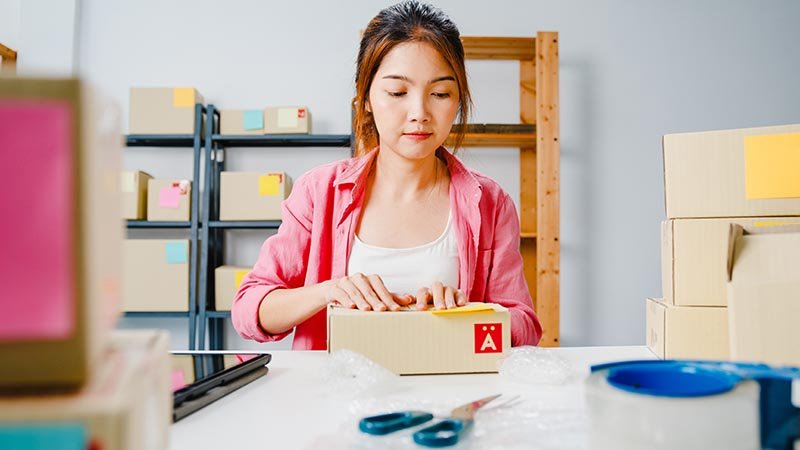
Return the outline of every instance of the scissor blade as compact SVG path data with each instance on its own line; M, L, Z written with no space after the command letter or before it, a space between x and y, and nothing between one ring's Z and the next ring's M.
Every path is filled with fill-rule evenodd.
M463 420L473 420L475 412L484 405L501 396L502 394L495 395L480 399L455 408L451 413L451 417L456 418Z

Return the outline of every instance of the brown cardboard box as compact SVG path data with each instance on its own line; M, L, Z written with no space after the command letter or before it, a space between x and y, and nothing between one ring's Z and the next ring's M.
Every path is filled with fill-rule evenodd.
M243 267L226 265L215 268L215 309L218 311L230 311L232 306L233 299L241 283L243 277L252 270L252 267Z
M90 86L75 79L46 79L0 78L0 137L0 149L14 148L4 153L4 161L13 173L6 173L5 181L16 189L0 202L4 225L0 246L4 260L17 262L5 267L0 277L0 390L77 389L85 382L99 359L109 331L115 326L119 310L120 243L123 231L119 209L119 177L121 146L118 109Z
M731 348L732 358L736 360L782 365L800 366L800 275L800 226L771 227L760 229L730 225L730 245L728 294Z
M289 107L269 107L264 110L264 134L303 134L310 133L311 128L310 121L310 113L307 107L301 106L291 106Z
M665 180L666 210L668 218L734 217L795 216L800 214L800 160L795 156L800 146L800 124L768 127L665 135L663 141Z
M760 218L688 219L671 219L662 223L662 282L664 301L670 304L685 306L727 306L727 269L729 232L730 224L734 223L748 227L767 227L785 224L800 224L800 217L766 217Z
M103 355L103 361L92 374L89 383L78 393L66 395L0 397L0 426L31 430L38 426L39 445L35 448L78 448L75 442L84 442L83 448L94 448L106 450L166 450L168 442L168 434L172 413L172 398L169 382L168 338L163 331L114 331ZM45 436L40 428L67 428L78 431L65 439L64 435Z
M125 311L188 311L189 301L189 240L126 239L123 244L123 266L122 289L123 307Z
M661 299L648 298L646 310L647 347L659 357L669 359L681 358L692 359L729 359L728 322L727 307L717 307L677 306L667 304Z
M189 221L191 209L191 195L192 183L188 180L149 179L148 186L147 217L148 221Z
M291 180L284 172L257 173L253 172L220 172L220 220L281 220L281 202L288 197L291 189Z
M170 354L171 369L172 389L174 391L194 382L196 378L194 359L192 355L180 354Z
M148 182L153 176L141 171L125 171L121 173L120 184L120 188L122 195L122 218L130 220L146 220L147 216L147 194Z
M135 87L130 89L129 108L129 134L193 134L195 126L195 104L204 102L203 98L194 88L186 87L164 88L148 87Z
M264 110L222 110L220 114L220 134L225 135L264 135Z
M491 303L468 304L469 307L488 307L488 310L473 312L461 312L450 310L440 312L408 310L393 312L362 311L337 307L328 307L328 352L347 349L361 354L397 374L435 374L497 372L497 363L510 349L510 313L505 307Z

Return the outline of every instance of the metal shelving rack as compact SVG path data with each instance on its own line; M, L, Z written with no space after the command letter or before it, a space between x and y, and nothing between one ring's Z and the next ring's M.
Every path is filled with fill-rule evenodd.
M206 107L201 104L195 104L194 134L127 135L125 141L126 147L154 147L193 148L193 188L191 192L191 205L190 222L171 222L127 221L127 229L190 229L189 286L189 304L188 311L147 311L125 312L125 317L176 318L188 318L188 341L190 350L195 350L197 341L196 328L198 305L197 272L198 262L198 238L200 229L199 212L199 191L201 152L205 142L202 132L203 128L203 116L206 112Z
M213 311L215 303L215 284L214 269L224 263L224 231L228 229L277 229L280 225L280 220L266 221L219 221L219 186L220 174L225 168L224 151L228 149L247 147L269 148L312 147L352 148L353 134L335 135L316 135L312 134L296 135L219 135L219 114L214 105L208 105L205 140L208 144L205 148L205 171L200 238L201 242L199 280L199 322L198 347L203 350L205 346L206 329L208 329L209 349L224 349L224 323L230 319L230 311Z

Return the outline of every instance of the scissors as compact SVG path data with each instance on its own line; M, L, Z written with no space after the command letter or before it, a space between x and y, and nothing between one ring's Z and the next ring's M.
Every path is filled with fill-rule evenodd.
M502 394L498 394L471 402L453 409L449 417L418 431L413 434L413 441L420 445L430 447L443 447L455 445L461 436L470 428L474 421L474 415L477 410ZM359 423L359 429L365 433L375 435L383 435L422 424L434 418L429 412L418 411L402 411L363 418Z

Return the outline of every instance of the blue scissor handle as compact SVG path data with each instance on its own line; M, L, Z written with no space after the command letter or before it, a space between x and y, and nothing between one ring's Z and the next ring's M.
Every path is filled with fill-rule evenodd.
M413 434L413 441L420 445L430 447L443 447L455 445L458 441L460 436L468 427L472 422L468 422L460 419L454 419L445 419L433 425L418 431Z
M415 411L407 411L405 412L398 412L379 415L363 418L359 423L359 429L365 433L375 435L384 435L389 433L421 424L432 419L433 415L427 412Z

